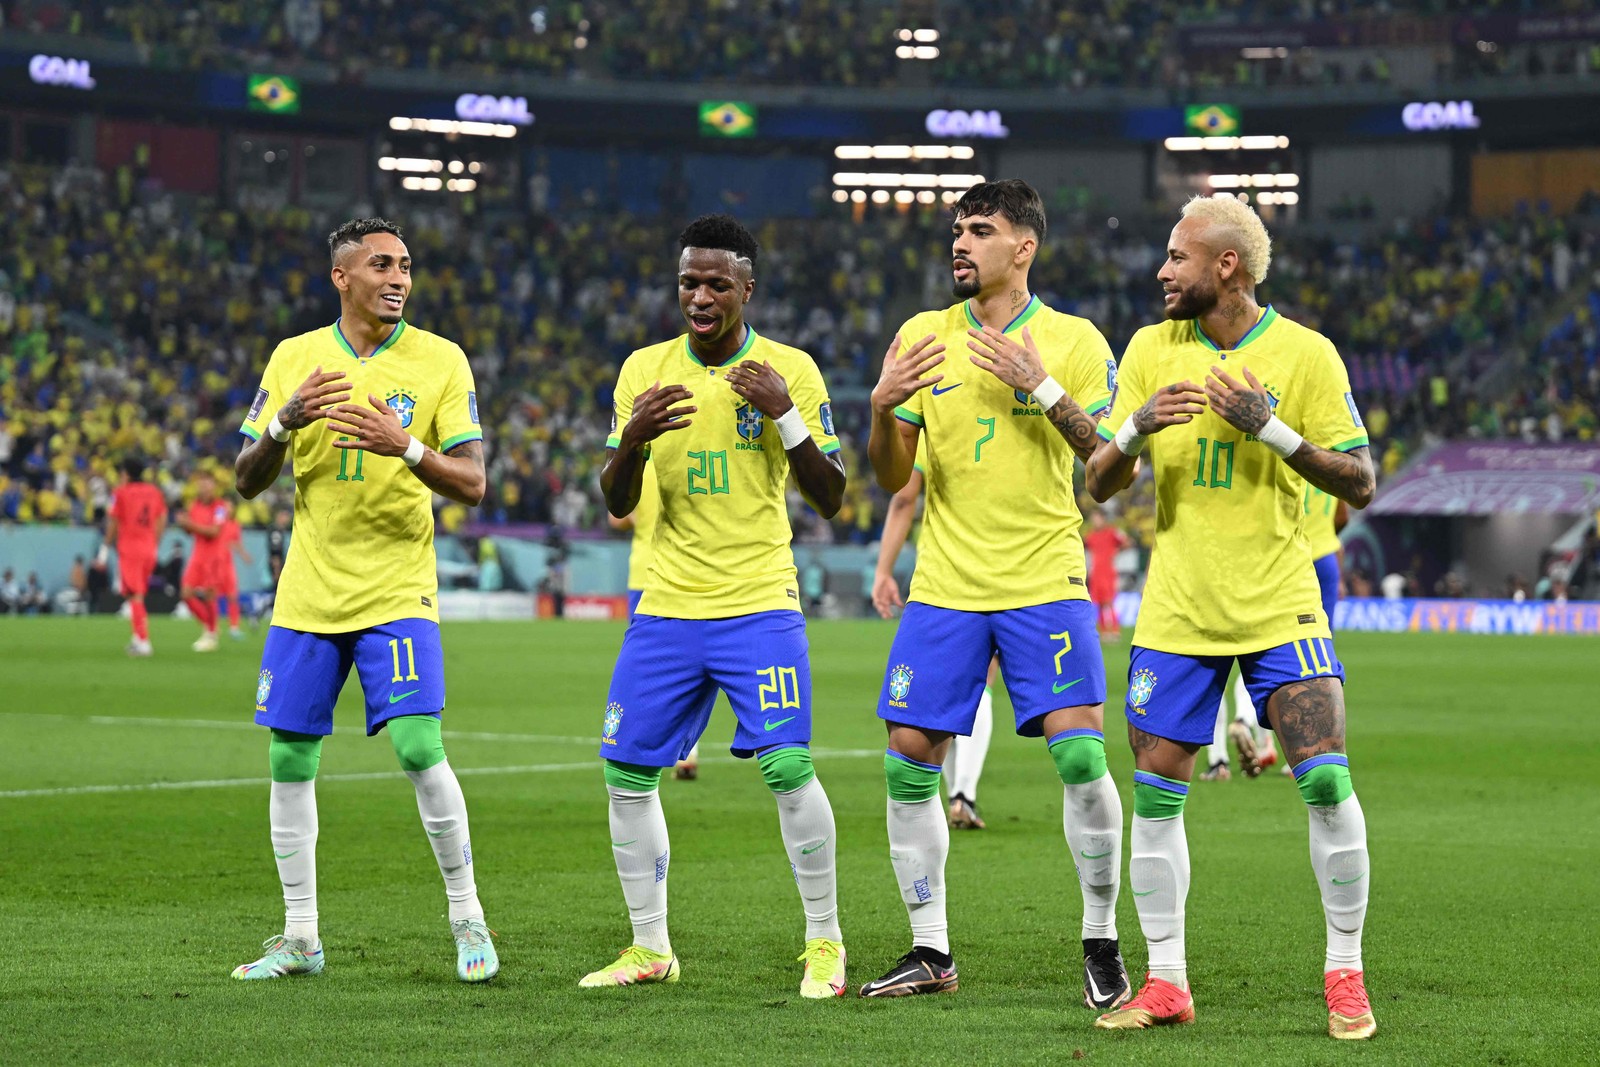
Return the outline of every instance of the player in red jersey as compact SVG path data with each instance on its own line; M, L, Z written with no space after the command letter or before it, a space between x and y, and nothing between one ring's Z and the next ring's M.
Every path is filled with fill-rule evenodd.
M167 520L166 500L158 487L143 480L144 462L136 457L130 457L123 462L125 481L114 491L109 509L105 545L115 544L118 556L121 594L129 601L133 639L127 647L129 655L148 656L152 654L145 601L149 580L157 562L157 547Z
M182 577L181 596L202 628L202 634L192 647L195 651L213 651L217 646L217 600L223 584L221 575L230 549L223 530L231 520L231 506L217 497L215 477L208 471L201 471L196 477L197 498L178 519L179 526L194 536L194 547Z
M1115 557L1123 550L1131 546L1132 541L1122 530L1108 521L1103 511L1097 510L1090 513L1090 531L1081 535L1088 557L1088 589L1091 601L1098 607L1098 624L1102 640L1120 640L1120 623L1116 614L1114 604L1118 584Z
M230 636L236 640L241 639L239 592L234 559L236 555L241 563L250 564L253 559L243 545L241 528L230 512L229 516L223 524L221 537L224 547L219 553L217 577L218 581L217 596L225 601L230 627Z

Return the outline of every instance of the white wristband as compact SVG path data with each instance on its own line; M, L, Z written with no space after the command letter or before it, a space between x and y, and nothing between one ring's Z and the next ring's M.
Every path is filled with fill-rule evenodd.
M412 436L409 444L401 458L408 467L415 468L421 461L425 453L425 447L421 441Z
M1033 399L1039 407L1047 412L1060 400L1066 395L1066 391L1052 376L1047 376L1032 392Z
M1147 437L1137 432L1134 424L1134 420L1131 416L1123 424L1114 438L1114 443L1124 454L1131 457L1138 456L1143 450L1147 442Z
M266 428L269 435L277 443L285 443L289 441L291 435L290 431L284 428L276 412Z
M786 451L796 447L810 437L810 432L797 406L792 406L789 411L775 421L783 447Z
M1274 415L1269 420L1256 435L1257 439L1281 458L1286 459L1296 452L1302 443L1303 437Z

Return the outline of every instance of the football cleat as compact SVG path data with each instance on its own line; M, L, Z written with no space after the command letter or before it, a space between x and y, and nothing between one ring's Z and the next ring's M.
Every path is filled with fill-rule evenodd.
M1242 773L1248 778L1254 778L1261 773L1262 764L1258 763L1258 751L1249 726L1242 721L1234 720L1228 727L1228 736L1234 747Z
M1228 781L1232 777L1230 768L1226 762L1212 763L1209 768L1198 776L1201 781Z
M206 631L190 646L194 652L206 652L218 650L218 641L215 632Z
M950 799L948 820L951 828L981 830L987 827L979 812L976 803L963 795L957 794Z
M457 947L457 976L463 982L484 982L494 977L499 971L499 962L492 938L492 933L481 918L452 921L451 928Z
M1083 939L1084 957L1084 997L1086 1007L1104 1012L1119 1008L1132 997L1131 983L1121 956L1117 939Z
M803 952L797 959L806 965L800 988L800 996L809 999L828 999L843 996L847 989L845 963L846 955L842 942L821 938L814 938L807 941Z
M583 988L595 988L625 986L647 983L676 983L680 976L680 965L675 957L650 950L639 945L631 945L623 950L615 963L584 976L578 984Z
M953 992L958 990L958 976L952 957L922 946L917 946L906 954L883 976L861 986L859 992L860 997L894 997L932 993ZM944 962L939 961L938 956L944 956Z
M150 657L153 653L153 648L149 640L135 638L130 641L125 650L128 655L134 657Z
M1377 1029L1369 998L1364 986L1363 972L1339 969L1325 973L1325 996L1329 1011L1328 1033L1330 1037L1343 1040L1364 1040L1372 1037Z
M259 960L236 967L231 974L232 978L240 980L261 980L293 975L313 975L321 973L324 967L324 956L320 941L314 946L304 938L293 938L280 934L267 939L263 944L264 954Z
M1123 1006L1099 1016L1094 1025L1102 1029L1141 1029L1153 1026L1186 1024L1194 1022L1195 1016L1192 993L1165 980L1156 978L1147 973L1144 987Z

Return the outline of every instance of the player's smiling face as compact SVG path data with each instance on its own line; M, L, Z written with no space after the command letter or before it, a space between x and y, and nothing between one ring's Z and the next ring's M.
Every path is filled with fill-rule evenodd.
M952 222L952 287L954 296L960 299L976 297L986 288L1002 288L1010 283L1013 270L1031 257L1031 249L1023 249L1024 242L1038 243L1030 230L1017 228L1001 214L963 216Z
M411 258L404 242L392 234L378 233L365 236L360 246L349 246L333 270L334 283L355 310L379 322L390 325L399 323L412 285Z
M1219 300L1218 256L1201 238L1209 225L1204 219L1185 218L1175 227L1169 239L1169 255L1157 276L1164 289L1164 313L1169 320L1187 320L1199 318L1214 308Z
M689 247L683 250L680 260L678 295L680 307L692 336L703 344L714 344L742 325L742 308L753 292L754 283L750 262L727 250Z

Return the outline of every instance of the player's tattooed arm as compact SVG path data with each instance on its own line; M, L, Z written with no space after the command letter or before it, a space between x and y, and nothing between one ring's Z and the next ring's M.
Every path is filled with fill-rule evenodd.
M1024 394L1032 394L1049 376L1028 327L1022 328L1022 343L989 326L969 330L968 346L973 354L969 358L973 364L993 374L1012 389ZM1044 414L1078 457L1087 462L1095 450L1097 418L1086 414L1068 393L1055 402Z
M1206 396L1192 381L1186 380L1161 388L1130 416L1134 431L1141 436L1148 437L1170 426L1187 424L1205 410ZM1132 483L1139 471L1139 457L1127 455L1115 442L1102 440L1085 464L1086 487L1095 502L1103 503Z
M486 492L486 469L484 444L482 440L473 440L456 445L446 453L440 453L432 449L425 449L422 460L412 470L416 477L436 493L471 507L480 504Z
M1282 742L1290 767L1314 756L1345 752L1345 714L1342 685L1336 679L1324 677L1285 685L1272 695L1268 704L1269 722Z
M600 483L609 513L617 519L630 515L637 505L642 489L644 467L651 442L665 434L688 427L694 421L688 417L697 411L697 406L680 403L694 395L682 385L671 385L663 388L659 381L635 397L631 416L620 432L618 448L608 448L606 462L600 474Z
M288 449L288 442L280 443L264 432L260 438L245 444L235 462L236 490L244 499L253 499L275 482L281 473Z
M1315 487L1358 509L1364 508L1372 501L1376 486L1375 471L1368 447L1362 447L1345 452L1327 449L1303 441L1299 448L1286 459L1287 464Z
M1099 419L1086 413L1068 396L1063 396L1045 414L1076 455L1087 464L1096 448Z
M276 417L283 429L293 432L307 427L316 421L328 417L336 406L350 399L349 385L343 372L324 372L319 365L278 410ZM260 437L243 448L235 463L236 489L246 499L254 498L276 481L281 472L289 443L275 441L269 433L262 433Z

